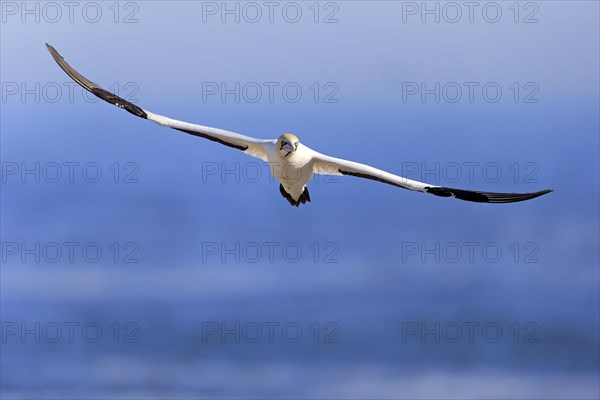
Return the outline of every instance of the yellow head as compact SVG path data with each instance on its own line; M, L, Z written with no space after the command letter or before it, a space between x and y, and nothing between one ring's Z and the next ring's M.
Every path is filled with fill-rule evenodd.
M287 157L298 149L299 144L299 140L295 135L288 133L281 135L278 139L276 144L276 148L280 156L283 158Z

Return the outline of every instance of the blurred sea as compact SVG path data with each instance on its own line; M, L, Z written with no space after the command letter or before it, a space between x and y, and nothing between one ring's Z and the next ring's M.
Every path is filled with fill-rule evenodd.
M421 23L418 16L402 23L402 2L337 2L339 23L242 23L200 22L201 2L138 2L137 24L115 23L109 18L97 23L21 23L19 17L3 14L0 63L3 88L0 116L2 173L0 220L2 259L0 269L0 398L5 399L72 398L443 398L600 399L599 154L599 57L598 2L538 2L537 24L513 23L512 2L500 2L505 12L502 22ZM244 175L261 164L238 151L145 122L106 104L65 96L54 102L38 93L8 95L7 88L65 87L69 82L44 49L45 41L55 46L73 66L97 83L124 91L132 83L139 106L171 117L265 138L292 131L305 145L330 155L366 163L398 174L419 169L410 178L453 187L504 192L556 191L533 201L504 205L475 204L430 196L351 177L310 183L311 204L292 209L262 168L262 176ZM295 82L306 91L301 102L221 100L217 95L203 102L203 84L273 82ZM403 102L404 84L474 82L484 85L493 81L505 91L499 102L461 100L455 103L414 96ZM335 83L337 103L314 102L309 87ZM538 89L533 103L513 99L515 84L523 91L527 83ZM64 251L57 263L49 261L54 255L33 249L55 243ZM456 180L445 166L479 165L471 178L465 168ZM84 245L103 250L96 263L81 255ZM481 170L491 162L502 174L497 178ZM58 164L62 175L55 183L47 177ZM71 263L64 243L77 243ZM111 18L113 2L99 2ZM71 183L65 163L77 166ZM296 257L282 251L285 246L301 251ZM267 255L269 243L277 245L272 258ZM476 245L472 260L467 250L469 243ZM84 165L93 165L88 175L80 173ZM97 169L101 174L95 183L89 179Z

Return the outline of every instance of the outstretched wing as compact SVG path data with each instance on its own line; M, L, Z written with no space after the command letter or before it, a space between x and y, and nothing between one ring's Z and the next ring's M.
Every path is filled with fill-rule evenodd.
M502 193L486 192L466 190L437 186L421 182L408 179L367 165L333 157L327 156L311 150L313 163L313 171L318 174L333 175L348 175L378 181L391 185L407 189L431 194L443 197L453 197L467 201L486 203L506 203L517 202L531 199L543 195L553 190L544 190L532 193Z
M85 89L107 102L125 110L138 117L150 120L164 126L178 130L189 134L207 139L245 152L250 155L267 161L267 146L273 143L273 140L269 140L257 139L221 129L192 124L158 115L145 110L134 104L102 88L98 85L83 76L70 66L56 50L51 46L46 44L49 51L56 62L71 78Z

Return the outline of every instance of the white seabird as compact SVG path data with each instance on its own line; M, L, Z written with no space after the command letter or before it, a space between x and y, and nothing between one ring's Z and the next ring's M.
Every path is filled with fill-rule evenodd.
M113 104L139 117L150 120L164 126L213 141L242 151L247 154L260 159L268 163L272 174L280 183L280 191L293 207L312 201L306 186L314 174L337 175L347 175L374 180L402 188L443 197L454 197L462 200L485 203L508 203L528 200L548 193L553 190L546 190L530 193L497 193L466 190L437 186L409 179L363 164L329 156L319 153L302 144L294 134L282 134L278 139L257 139L225 130L188 123L162 116L143 109L103 89L74 70L52 46L45 44L56 62L72 79L84 88L106 102Z

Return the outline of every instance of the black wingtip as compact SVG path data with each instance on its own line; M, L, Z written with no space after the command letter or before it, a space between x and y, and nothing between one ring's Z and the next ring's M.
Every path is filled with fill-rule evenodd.
M554 190L545 190L529 193L504 193L486 192L474 191L442 187L427 187L426 192L437 196L446 197L454 197L461 200L474 202L487 203L510 203L530 200L552 192Z
M47 49L58 64L59 58L60 60L64 60L63 58L53 46L47 43L45 43L45 45Z
M51 45L47 43L45 43L45 45L47 49L53 57L54 58L56 59L58 56L61 60L62 58L62 57L55 48Z
M46 47L56 62L66 74L85 89L92 93L101 99L107 102L125 110L132 114L142 118L147 119L147 114L143 109L120 97L103 89L98 85L86 78L69 65L53 46L46 43Z

